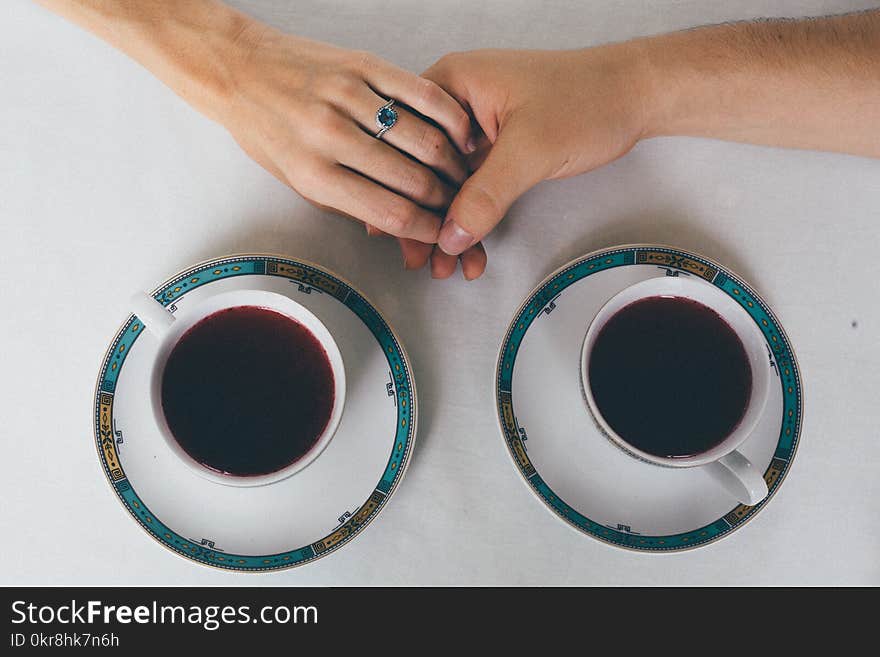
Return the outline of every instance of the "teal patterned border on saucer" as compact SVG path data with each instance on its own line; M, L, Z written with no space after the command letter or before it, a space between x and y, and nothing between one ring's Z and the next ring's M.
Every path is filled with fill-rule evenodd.
M155 539L174 552L205 565L236 571L270 571L298 566L336 550L354 537L378 514L399 482L410 457L415 437L415 395L410 367L402 348L392 330L379 313L362 295L347 283L315 265L296 260L266 255L242 255L228 257L199 264L168 281L154 291L153 296L164 305L173 307L174 302L189 291L218 280L241 275L266 275L283 277L292 280L306 293L314 289L337 298L353 312L370 330L382 348L394 377L397 399L397 417L396 432L384 472L370 496L340 527L316 542L281 553L255 556L231 554L215 549L213 541L203 538L199 544L178 534L150 512L126 476L117 455L113 416L113 404L116 384L127 354L143 330L143 323L134 315L130 316L115 337L104 359L96 388L94 413L96 446L105 474L118 497L134 519Z
M525 302L509 327L499 354L496 381L496 401L499 420L508 449L518 470L535 493L563 520L583 532L603 541L633 550L655 552L689 549L721 538L744 524L767 504L781 484L793 461L799 440L803 411L802 389L799 372L792 348L779 322L758 295L738 277L714 262L695 254L663 246L632 245L595 252L574 261L549 277ZM535 318L554 309L557 296L569 286L597 272L626 265L640 265L665 268L668 275L686 274L703 278L724 291L741 305L762 331L772 349L783 394L783 418L775 453L764 475L769 491L768 497L755 506L739 505L708 525L680 534L654 536L630 533L629 528L621 525L614 528L595 522L579 513L553 492L530 461L518 430L512 393L512 379L519 346Z

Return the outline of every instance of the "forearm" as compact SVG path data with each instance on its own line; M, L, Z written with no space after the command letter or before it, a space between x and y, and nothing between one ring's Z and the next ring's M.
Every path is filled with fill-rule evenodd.
M699 136L785 147L828 150L880 158L880 10L834 17L798 20L783 19L719 25L638 40L630 42L646 80L645 136L676 135Z
M200 111L215 119L224 100L231 93L234 77L231 64L245 51L252 21L238 12L215 0L35 0L40 4L72 21L132 57Z

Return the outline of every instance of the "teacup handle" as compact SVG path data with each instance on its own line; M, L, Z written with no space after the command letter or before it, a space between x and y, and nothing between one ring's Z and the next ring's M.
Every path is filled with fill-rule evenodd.
M738 451L734 450L720 459L704 466L713 478L727 491L745 505L752 506L762 501L768 495L768 488L762 475L752 463Z
M134 313L144 324L145 328L158 337L164 336L170 329L176 318L169 310L147 293L139 292L131 296L130 303Z

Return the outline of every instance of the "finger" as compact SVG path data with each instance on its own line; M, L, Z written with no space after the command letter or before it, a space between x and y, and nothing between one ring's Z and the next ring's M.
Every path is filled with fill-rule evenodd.
M489 154L492 145L486 136L481 133L481 137L476 141L476 148L474 152L467 156L467 164L470 172L476 171L485 161Z
M460 185L466 179L468 171L467 165L463 157L440 129L410 112L396 103L391 109L396 113L397 119L393 126L382 135L381 139L433 169L441 172L449 179ZM380 127L376 119L377 111L387 102L366 85L362 85L348 98L344 101L344 108L361 126L365 131L375 136Z
M322 202L344 213L359 219L390 235L418 240L429 244L437 242L439 220L437 216L426 209L409 200L342 166L336 165L329 168L323 176L323 186Z
M411 270L419 269L425 266L429 259L433 250L433 245L409 239L399 238L398 240L404 263L404 269Z
M474 172L461 188L452 203L441 231L438 244L442 250L451 255L459 255L485 237L501 220L514 201L523 193L542 179L540 168L522 155L530 150L527 143L520 143L519 132L508 127L498 137L481 167Z
M432 170L413 160L391 146L363 132L351 125L351 137L341 149L337 157L339 162L349 168L355 170L427 208L444 209L448 207L456 191L436 175Z
M487 261L486 251L481 242L471 247L461 254L460 259L464 278L469 281L473 280L482 275L485 270Z
M397 238L403 259L403 263L404 269L414 270L424 267L430 257L434 247L434 244L427 244L414 240L403 238ZM386 233L379 230L369 224L365 224L368 235L372 237L377 236L386 236Z
M443 131L431 123L420 118L396 103L393 107L399 117L393 127L384 133L383 140L435 170L441 172L447 179L461 185L467 177L468 168L465 160ZM372 125L364 126L375 133L377 126L374 113Z
M469 145L470 131L470 120L468 115L459 103L434 82L399 68L381 59L368 56L364 59L363 75L370 86L380 95L392 98L414 109L423 115L429 117L442 127L462 154L472 151Z
M450 255L435 247L431 256L431 276L435 279L445 279L450 277L455 271L458 261L458 257Z
M419 269L425 266L433 249L433 245L407 239L401 238L399 240L405 269ZM289 186L289 183L282 171L275 166L262 150L256 147L251 148L241 145L242 149L253 159L281 182ZM384 232L367 223L364 223L368 236L387 236ZM334 211L332 208L312 201L308 201L322 210ZM347 214L341 213L353 220L362 223L360 219Z
M470 115L474 115L474 108L471 104L468 90L465 84L466 75L461 74L466 71L453 63L457 55L446 55L440 59L427 69L421 73L421 77L433 81ZM476 139L472 124L470 135L471 144L476 144ZM470 66L466 70L470 72Z

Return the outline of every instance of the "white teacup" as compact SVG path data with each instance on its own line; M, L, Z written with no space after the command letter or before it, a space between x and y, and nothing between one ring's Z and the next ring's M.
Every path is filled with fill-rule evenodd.
M346 383L342 357L336 342L324 324L309 310L282 294L261 290L236 290L213 295L191 306L185 306L173 314L147 293L137 293L131 300L134 312L160 343L154 353L149 388L153 418L161 436L174 454L196 474L218 484L243 487L262 486L280 481L302 470L312 463L330 443L340 422L344 408ZM193 459L180 445L169 428L162 406L161 396L162 382L165 366L174 347L185 333L203 319L219 311L242 306L266 308L282 314L301 324L311 332L323 347L328 357L335 382L334 401L326 427L308 452L291 464L277 471L266 474L241 476L218 472Z
M637 283L621 291L604 304L592 321L584 339L581 357L581 381L583 393L590 411L599 427L611 441L631 456L654 465L674 468L689 467L702 467L726 490L743 504L755 505L766 497L768 490L761 472L744 456L737 449L752 433L760 419L767 401L771 380L766 340L749 315L730 297L710 283L685 277L662 276ZM697 302L715 311L735 332L745 348L752 374L751 395L743 416L736 428L720 443L701 453L685 457L663 457L648 453L631 444L611 428L600 412L594 399L589 379L590 356L599 333L609 319L625 306L642 299L660 296L683 297Z

